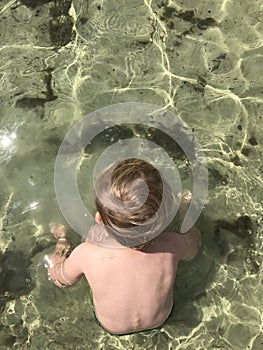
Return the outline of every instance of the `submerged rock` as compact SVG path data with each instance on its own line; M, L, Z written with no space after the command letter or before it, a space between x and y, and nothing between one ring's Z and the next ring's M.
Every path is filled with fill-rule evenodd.
M244 238L251 234L251 231L253 231L253 226L252 221L249 216L245 215L240 217L236 220L235 221L229 222L225 220L218 220L216 221L216 225L218 228L222 228L229 231L242 238Z

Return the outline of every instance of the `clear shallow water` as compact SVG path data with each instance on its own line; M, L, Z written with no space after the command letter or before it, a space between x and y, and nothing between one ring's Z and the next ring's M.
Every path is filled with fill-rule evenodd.
M129 3L116 1L56 1L2 1L0 6L0 71L1 85L0 126L0 161L1 165L0 216L0 270L0 349L229 349L261 349L263 344L262 327L262 214L263 208L262 181L262 108L263 96L261 74L263 60L262 5L260 1L188 1L167 3L163 1L134 1ZM139 101L164 106L179 114L188 125L193 128L207 158L210 175L209 193L206 207L199 221L203 234L203 249L193 262L180 264L175 289L175 312L160 329L118 338L107 334L94 322L84 281L70 289L61 291L48 283L42 257L52 249L54 241L48 232L48 222L62 219L56 203L53 185L53 167L58 148L68 128L88 113L109 104L128 101ZM95 146L89 161L94 164L97 155ZM71 241L76 244L80 239L70 231ZM187 180L187 165L182 170Z

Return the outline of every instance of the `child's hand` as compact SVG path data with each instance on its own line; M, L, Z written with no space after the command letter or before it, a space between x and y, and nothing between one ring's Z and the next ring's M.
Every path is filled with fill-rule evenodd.
M66 236L66 230L64 226L65 225L60 224L50 223L49 227L51 232L58 240L56 244L55 249L53 253L49 255L49 259L51 260L53 264L56 264L61 262L65 260L69 254L70 250L70 243L67 241Z
M70 252L70 245L68 241L67 243L67 240L63 238L59 238L54 251L48 257L48 263L50 263L54 266L55 265L63 262L69 256Z
M49 225L50 231L55 237L56 238L66 238L66 229L64 225L62 224L50 223Z
M191 191L187 190L183 191L185 192L179 194L178 196L180 200L179 212L179 216L180 220L183 220L186 213L190 204L192 198L192 194Z
M70 250L70 243L65 239L67 238L58 238L58 240L55 249L54 253L59 256L61 257L63 256L67 257Z
M180 200L180 204L183 206L185 205L189 205L190 202L192 197L192 194L190 190L185 190L184 192L179 194L178 196Z

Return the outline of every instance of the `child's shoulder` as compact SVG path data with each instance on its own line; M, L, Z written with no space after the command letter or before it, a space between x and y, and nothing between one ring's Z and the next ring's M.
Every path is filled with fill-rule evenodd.
M92 251L93 244L87 241L85 241L81 243L75 247L71 253L71 255L74 254L72 255L76 255L79 254L77 255L87 254L87 251Z

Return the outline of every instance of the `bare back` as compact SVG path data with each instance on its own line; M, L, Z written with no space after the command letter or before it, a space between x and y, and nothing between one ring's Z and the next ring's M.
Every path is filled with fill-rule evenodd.
M173 288L179 257L180 248L174 238L174 234L168 233L164 233L155 239L153 244L146 247L141 251L129 248L117 249L111 249L102 247L86 242L77 247L78 253L78 261L81 263L83 271L92 289L96 314L103 327L109 331L116 334L129 333L141 330L154 328L162 324L168 317L173 304Z

